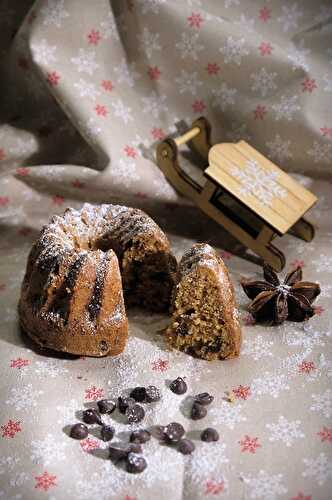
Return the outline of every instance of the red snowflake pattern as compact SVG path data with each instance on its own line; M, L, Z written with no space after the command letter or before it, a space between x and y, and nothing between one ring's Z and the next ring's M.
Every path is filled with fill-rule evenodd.
M250 386L246 386L240 385L239 386L233 389L232 391L237 399L241 399L246 400L251 396L251 391Z
M95 106L95 110L98 116L106 117L108 113L106 106L98 104Z
M149 66L148 69L148 75L151 80L158 80L161 74L161 73L160 69L156 66Z
M97 440L89 438L85 438L87 439L80 441L80 445L83 451L88 452L89 452L95 449L99 448L99 443Z
M211 494L213 495L217 495L225 490L225 483L223 480L219 481L212 480L208 480L205 484L205 492L204 490L205 495Z
M147 198L147 194L139 191L140 192L136 192L135 195L137 197L142 199L146 199Z
M293 260L290 264L292 268L294 268L301 267L301 268L305 267L305 262L302 260L297 259Z
M313 306L314 312L314 313L319 316L326 310L321 306Z
M209 75L217 75L219 73L220 69L220 68L217 63L208 63L206 69Z
M57 86L59 82L60 78L60 75L55 71L51 71L53 72L47 72L46 77L46 79L49 85L53 86Z
M195 28L200 28L204 20L200 14L198 13L192 12L191 16L188 17L187 20L190 27Z
M192 108L195 113L202 113L206 108L206 106L203 100L195 100L192 105Z
M20 357L16 359L12 359L10 363L10 367L20 369L29 365L30 364L30 360L21 358Z
M71 182L71 185L76 188L81 189L85 187L85 183L84 183L78 179L75 179L75 180Z
M111 92L114 88L114 87L113 83L109 80L103 80L101 84L102 88L107 91Z
M97 400L102 398L104 394L104 390L102 388L98 388L94 385L89 388L85 390L85 399L88 400L97 401Z
M264 22L267 22L271 17L271 10L269 7L265 6L264 7L260 9L259 14L259 19Z
M255 120L259 120L257 119L263 120L266 113L267 112L265 106L261 105L257 105L255 109L256 110L253 110Z
M6 156L3 148L0 148L0 161L5 159L5 155Z
M156 371L163 372L167 370L169 366L169 362L168 360L164 360L160 358L152 362L152 370Z
M316 369L314 362L310 361L305 361L305 360L298 364L298 367L299 373L309 374Z
M134 147L132 147L128 145L126 145L124 149L125 155L132 158L136 158L137 157L137 153Z
M5 207L9 204L9 198L6 196L0 196L0 206Z
M243 318L243 322L245 326L251 326L255 324L256 323L254 318L250 313L246 313Z
M300 492L296 495L297 496L291 498L291 500L311 500L312 498L312 496L310 495L305 495L304 493Z
M255 454L257 449L258 448L262 446L258 443L258 437L253 438L247 435L245 435L243 439L238 442L240 444L241 448L241 452L245 452L247 451L250 453Z
M126 495L124 498L124 500L137 500L137 498L135 497L129 496L131 495Z
M6 424L1 426L2 436L2 437L13 438L14 438L17 433L22 431L21 425L21 421L14 421L10 419Z
M24 57L20 56L17 60L17 64L20 68L24 70L28 70L29 68L29 64L28 60Z
M307 92L312 93L317 87L315 80L313 79L306 78L302 83L302 92Z
M0 283L0 292L4 291L5 290L6 286L4 283Z
M18 234L20 234L20 235L25 237L32 233L32 228L26 227L22 227L18 230Z
M323 126L325 127L320 128L320 132L321 132L323 136L328 137L332 139L332 127L328 128L330 127ZM1 156L0 158L1 160Z
M269 55L271 55L273 48L270 43L266 42L262 42L259 47L259 50L262 56Z
M61 206L64 202L64 197L60 195L54 195L52 198L52 203L55 205Z
M47 491L52 487L57 486L56 480L58 476L52 475L50 475L46 470L44 473L39 476L36 476L35 479L36 481L35 488L38 489L42 490L46 492Z
M30 169L26 167L21 167L16 169L16 174L21 177L24 177L29 175L30 173Z
M88 43L92 45L98 45L98 44L101 39L101 37L100 32L93 29L88 33L87 37L88 39Z
M152 137L156 140L161 140L165 137L165 133L164 132L161 128L155 127L153 129L152 127L151 133Z
M326 441L330 443L332 443L332 427L330 428L323 426L323 428L316 434L321 437L321 442L325 442Z

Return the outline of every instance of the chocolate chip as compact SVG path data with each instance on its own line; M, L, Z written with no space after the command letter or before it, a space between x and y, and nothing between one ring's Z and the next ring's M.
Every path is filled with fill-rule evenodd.
M88 430L87 426L81 423L77 423L72 426L70 432L70 437L80 440L86 438L88 435Z
M114 426L113 428L111 425L103 425L100 432L102 440L106 442L111 440L114 436L115 432Z
M145 401L146 397L146 388L144 387L136 387L131 391L130 396L132 398L136 400L134 401L141 402Z
M103 414L110 414L114 411L116 407L116 403L113 401L109 399L105 399L97 402L98 408L100 413Z
M201 419L205 417L207 413L207 409L201 404L196 401L195 401L192 407L191 412L191 417L193 420L197 420Z
M126 413L127 418L129 423L137 423L143 420L144 416L145 416L145 412L142 406L138 404L134 404L134 405L127 408Z
M173 422L164 427L164 434L166 438L167 441L172 442L177 442L182 438L185 433L185 430L181 424L176 422Z
M141 456L135 453L130 453L128 454L127 461L127 466L126 468L128 472L133 473L139 473L143 472L146 468L147 467L147 463L145 459Z
M139 429L132 432L130 436L130 442L135 443L145 443L150 440L151 436L150 432L146 431L148 430Z
M216 429L212 428L207 428L203 430L201 434L201 440L207 442L219 441L219 435Z
M170 387L170 390L174 393L180 395L184 394L187 390L187 385L183 378L179 377L178 378L172 381L169 387Z
M150 403L158 401L161 399L161 395L160 390L156 387L152 385L146 387L146 402Z
M85 423L92 424L96 423L100 425L103 425L103 423L97 410L93 409L88 409L83 411L83 420Z
M195 445L194 444L191 440L187 439L181 439L178 443L178 451L185 455L191 454L195 449Z
M129 397L119 397L118 400L118 408L120 412L120 413L125 414L127 409L135 404L135 400L133 398Z
M126 458L127 458L128 453L128 449L124 448L120 448L111 446L110 448L109 446L109 458L115 463Z
M212 403L214 399L214 397L208 393L206 392L198 394L197 394L194 399L199 403L204 406L206 406Z

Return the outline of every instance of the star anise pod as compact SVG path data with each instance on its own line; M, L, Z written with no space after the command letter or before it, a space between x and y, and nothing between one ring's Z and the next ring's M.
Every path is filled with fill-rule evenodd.
M244 279L240 282L244 291L249 298L252 299L248 309L257 322L263 322L277 325L283 323L286 319L292 321L303 321L307 320L315 314L312 304L314 300L321 292L319 284L305 281L302 281L302 268L298 267L287 274L283 283L280 283L278 276L269 264L264 264L263 269L264 277L265 281L252 281Z

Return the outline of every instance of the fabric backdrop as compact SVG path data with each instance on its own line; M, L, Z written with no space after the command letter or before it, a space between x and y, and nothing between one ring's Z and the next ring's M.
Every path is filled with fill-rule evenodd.
M121 499L126 500L223 498L228 499L260 499L327 500L331 498L332 395L331 310L332 279L331 178L332 142L332 6L330 1L287 0L130 0L126 1L88 0L2 0L0 4L0 225L0 353L0 383L2 402L0 409L0 499ZM177 258L195 241L208 241L218 249L229 268L234 283L242 320L244 341L240 359L209 363L167 350L160 332L168 317L130 311L130 338L124 354L112 359L65 358L40 352L19 332L16 310L27 254L42 225L69 206L80 208L85 200L94 203L117 202L145 208L168 233ZM314 192L320 200L309 215L318 232L310 245L286 235L277 243L286 255L288 267L302 265L306 279L321 282L322 294L317 301L316 316L305 324L286 323L273 329L254 325L246 312L247 301L239 286L239 278L261 276L254 258L221 229L176 194L155 165L153 154L157 142L168 134L177 133L202 114L211 121L213 142L247 140ZM195 442L196 452L185 458L173 449L159 446L154 439L146 445L147 469L141 476L130 475L105 460L105 446L95 433L81 443L68 438L68 425L78 421L82 409L105 395L117 396L130 387L152 383L162 388L163 400L148 410L147 425L181 421ZM216 397L205 421L194 422L187 419L189 400L169 392L167 381L178 376L186 376L190 395L207 390ZM217 427L221 437L218 443L202 444L198 431L209 425ZM117 416L114 423L120 440L128 438L128 427ZM226 392L234 390L235 402L228 402Z

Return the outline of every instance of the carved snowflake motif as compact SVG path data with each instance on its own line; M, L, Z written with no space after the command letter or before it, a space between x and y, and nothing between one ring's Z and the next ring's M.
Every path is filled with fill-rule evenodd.
M249 52L246 46L246 42L244 38L236 39L232 36L228 36L225 45L219 49L224 56L224 60L225 64L232 63L236 63L234 64L240 65L243 57L249 54Z
M279 416L277 423L266 424L267 429L269 429L271 433L269 440L274 442L277 441L281 441L285 443L287 447L290 447L296 439L305 437L302 431L299 430L299 426L302 424L300 420L293 421L289 421L283 416Z
M302 474L305 477L311 477L315 479L319 485L323 485L328 479L332 478L332 463L329 459L329 457L323 452L318 455L317 459L305 458L304 457L303 461L307 468Z
M280 496L285 494L289 490L282 484L283 474L269 475L265 470L260 470L256 476L252 475L243 476L244 483L248 485L250 490L249 495L249 499L262 499L275 500Z
M279 176L278 172L274 171L268 171L262 168L255 159L248 159L244 167L240 168L235 165L232 169L232 174L239 180L240 186L240 193L244 196L254 196L263 205L270 207L272 204L275 198L283 198L287 196L287 192L279 185L277 181Z

